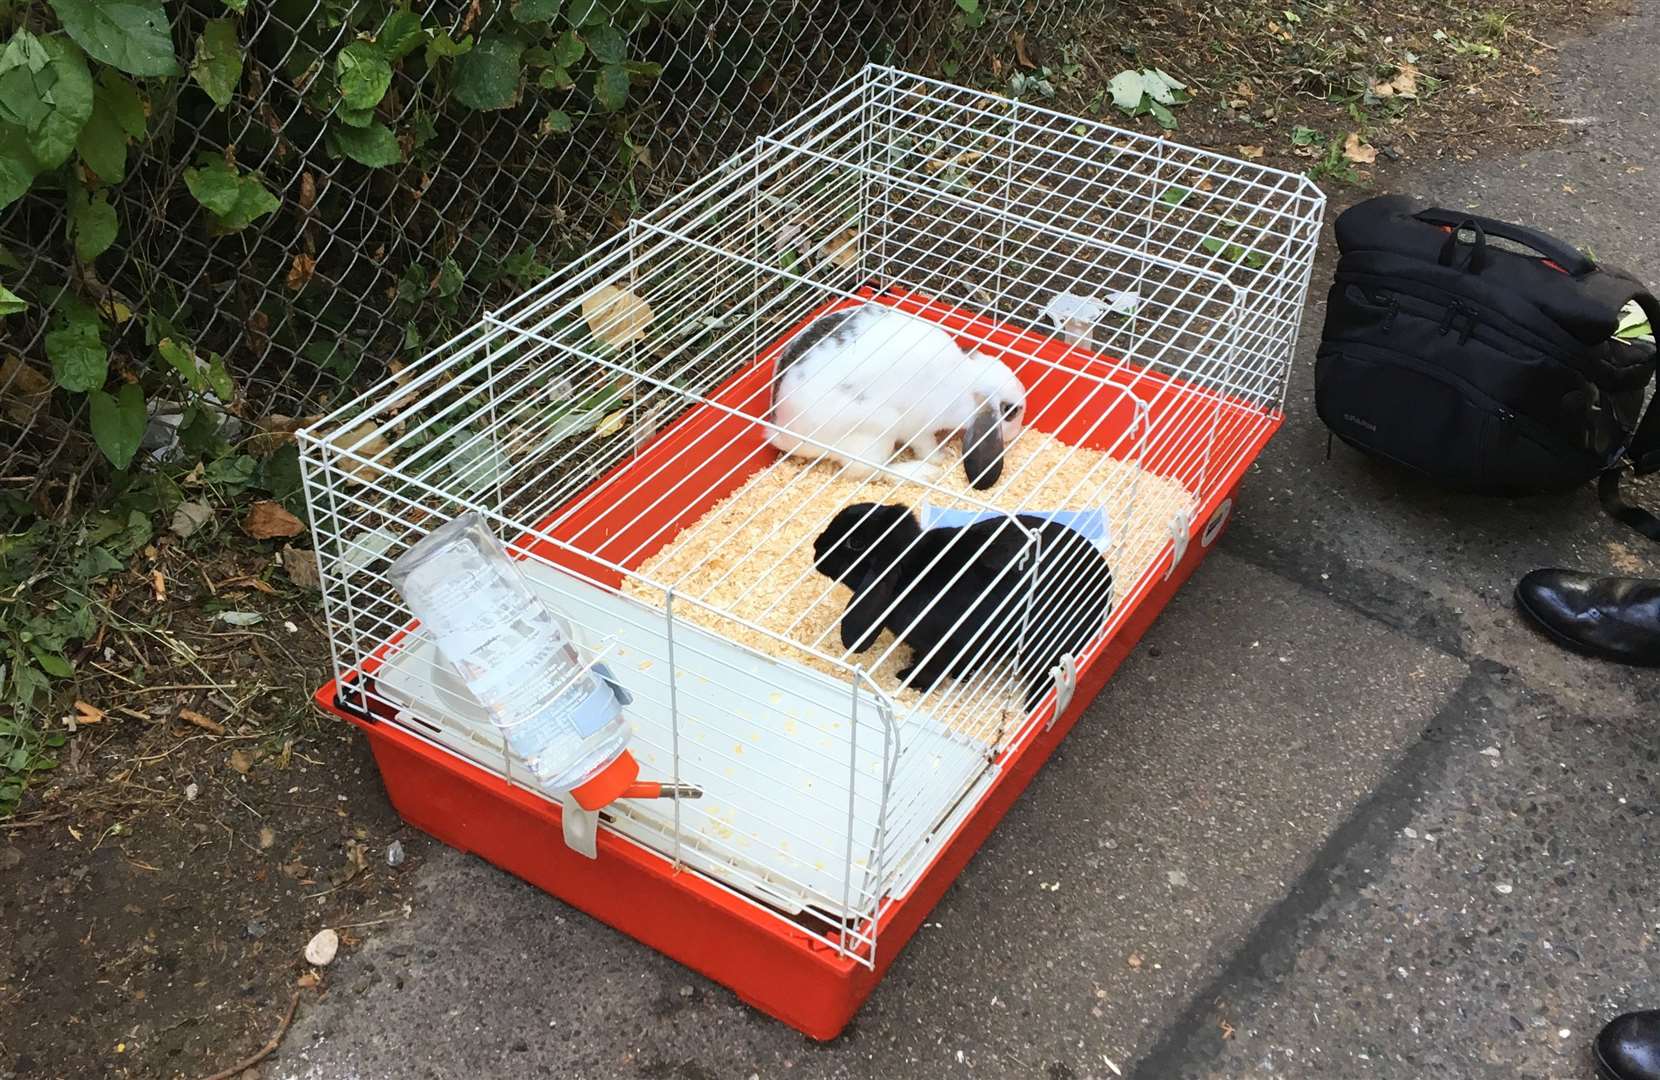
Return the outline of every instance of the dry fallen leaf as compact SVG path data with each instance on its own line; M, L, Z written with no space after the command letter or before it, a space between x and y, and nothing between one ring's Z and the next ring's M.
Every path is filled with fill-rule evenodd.
M1253 87L1249 81L1241 80L1234 89L1235 96L1248 102L1256 99L1256 93Z
M7 355L0 362L0 402L3 402L5 415L16 422L27 425L38 411L51 399L52 380L16 355Z
M199 712L188 708L181 708L179 712L180 718L197 727L217 735L223 735L227 732L223 725Z
M857 265L859 256L858 249L858 232L854 229L849 229L827 240L823 249L824 257L844 269L851 269Z
M1351 133L1347 138L1344 145L1344 155L1349 161L1361 164L1370 164L1375 163L1378 151L1371 145L1363 141L1359 133Z
M310 171L305 171L301 177L298 198L298 204L301 212L309 212L315 203L317 194L317 187L315 177Z
M337 467L349 478L370 484L381 476L382 471L376 464L389 450L389 443L378 431L374 421L367 420L353 427L342 431L331 437L330 442L335 448L367 460L361 461L343 457L337 461Z
M616 411L603 418L599 424L594 428L594 434L601 437L608 437L620 431L625 421L628 409L624 408Z
M1017 60L1023 67L1031 69L1037 66L1028 52L1025 33L1016 32L1011 35Z
M93 724L102 721L105 716L104 711L84 701L77 700L74 704L76 712L75 721L79 724Z
M581 303L583 316L594 336L611 347L619 347L646 337L646 329L653 317L653 312L645 301L633 293L615 286L606 285L588 294Z
M1265 153L1264 147L1260 145L1239 145L1238 150L1240 156L1247 160L1258 160L1264 157Z
M304 526L298 518L273 500L263 500L253 504L242 524L243 531L256 540L292 537L304 532Z
M297 291L301 289L311 280L316 268L316 259L304 253L298 253L294 256L285 280L286 285L290 290Z
M253 758L249 753L243 750L237 749L230 753L228 761L229 766L240 774L247 775L253 766Z
M296 981L296 985L303 988L313 988L319 984L320 978L317 972L313 971L308 971L300 976Z
M1409 63L1401 66L1393 78L1373 83L1370 88L1373 94L1380 98L1398 97L1409 98L1416 98L1418 70L1415 65Z
M289 545L285 545L279 555L284 570L293 583L302 588L314 590L320 589L320 575L315 552L293 548Z
M262 850L271 848L275 842L275 833L270 827L266 826L259 830L258 842L259 846Z

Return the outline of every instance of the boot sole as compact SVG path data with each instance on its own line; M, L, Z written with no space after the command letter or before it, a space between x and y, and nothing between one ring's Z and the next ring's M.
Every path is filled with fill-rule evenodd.
M1516 606L1528 619L1531 624L1557 645L1573 652L1596 659L1625 666L1651 668L1660 667L1660 658L1652 660L1642 660L1596 648L1564 634L1546 622L1531 609L1518 586L1513 595ZM1610 1073L1603 1076L1600 1080L1622 1080ZM1599 1061L1599 1070L1604 1069Z
M1631 1079L1620 1075L1608 1064L1597 1042L1593 1041L1592 1048L1596 1074L1598 1080L1629 1080Z

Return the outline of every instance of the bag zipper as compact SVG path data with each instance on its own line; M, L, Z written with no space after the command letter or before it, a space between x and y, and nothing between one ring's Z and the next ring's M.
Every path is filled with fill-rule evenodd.
M1521 344L1537 352L1559 357L1564 354L1577 355L1587 350L1588 346L1562 331L1562 340L1554 340L1527 327L1516 325L1514 318L1486 319L1484 325L1495 334ZM1399 279L1393 276L1341 270L1335 277L1338 281L1355 283L1364 289L1369 283L1398 302L1404 296L1425 305L1441 307L1445 301L1429 298L1402 288ZM1446 301L1458 305L1473 313L1485 315L1489 313L1485 307L1475 307L1462 300ZM1446 290L1436 288L1435 292L1441 296L1448 294Z

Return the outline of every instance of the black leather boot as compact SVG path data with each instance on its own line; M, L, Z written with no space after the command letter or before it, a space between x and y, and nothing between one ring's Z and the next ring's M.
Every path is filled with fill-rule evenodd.
M1660 1010L1626 1013L1609 1022L1600 1032L1593 1045L1600 1080L1660 1080Z
M1561 645L1611 661L1639 666L1660 666L1660 580L1596 576L1560 569L1543 569L1527 574L1517 586L1515 596L1520 609Z

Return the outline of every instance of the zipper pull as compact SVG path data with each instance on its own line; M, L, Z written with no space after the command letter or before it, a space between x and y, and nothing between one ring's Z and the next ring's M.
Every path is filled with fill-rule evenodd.
M1462 305L1457 301L1453 301L1447 307L1439 326L1438 333L1444 336L1450 332L1454 320L1462 309Z
M1381 325L1381 330L1385 333L1391 332L1400 308L1399 297L1390 296L1388 300L1388 308L1387 313Z
M1477 325L1477 315L1474 309L1464 308L1462 312L1466 320L1457 342L1461 347L1467 344Z

